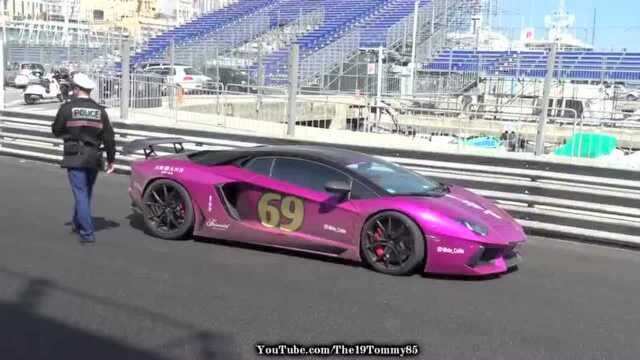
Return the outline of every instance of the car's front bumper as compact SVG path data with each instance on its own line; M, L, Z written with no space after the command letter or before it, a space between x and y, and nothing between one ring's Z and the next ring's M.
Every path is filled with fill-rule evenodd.
M521 250L525 239L521 239L501 244L490 244L458 239L440 239L431 237L427 242L427 260L424 272L455 275L482 276L507 272L522 262Z

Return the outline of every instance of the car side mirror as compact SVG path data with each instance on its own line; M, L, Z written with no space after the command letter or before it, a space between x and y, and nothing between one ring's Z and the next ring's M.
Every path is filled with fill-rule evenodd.
M337 195L341 197L345 197L352 191L351 184L343 181L330 181L325 184L325 190L330 193Z

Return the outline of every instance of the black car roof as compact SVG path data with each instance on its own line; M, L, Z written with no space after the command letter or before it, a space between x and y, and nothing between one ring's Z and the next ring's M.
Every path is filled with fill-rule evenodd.
M228 150L208 151L207 150L192 154L190 157L195 162L206 165L219 165L229 163L242 158L264 156L277 156L296 157L317 160L335 165L341 168L350 164L373 160L372 156L362 153L354 151L327 146L311 145L267 145L247 148L237 148Z

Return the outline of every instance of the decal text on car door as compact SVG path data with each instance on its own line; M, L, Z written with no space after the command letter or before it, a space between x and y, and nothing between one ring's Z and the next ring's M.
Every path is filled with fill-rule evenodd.
M301 199L293 196L283 196L279 194L267 192L262 195L258 204L258 216L262 225L273 228L278 227L283 230L288 231L296 231L300 229L304 221L304 204ZM281 206L276 206L278 201Z

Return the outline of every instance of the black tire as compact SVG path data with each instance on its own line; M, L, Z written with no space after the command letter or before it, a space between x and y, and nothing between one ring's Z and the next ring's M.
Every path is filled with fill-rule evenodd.
M30 95L24 95L24 100L27 105L31 105L36 103L37 101Z
M425 259L425 239L419 227L408 217L401 213L393 211L385 211L371 217L364 225L361 234L360 249L363 262L376 271L391 275L412 275L418 267L423 266Z
M632 94L628 94L626 97L626 101L636 101L637 99L637 97Z
M189 238L194 224L195 217L192 202L188 193L181 185L173 181L164 179L153 182L146 190L143 196L142 203L144 220L147 230L154 236L168 240L185 240Z

